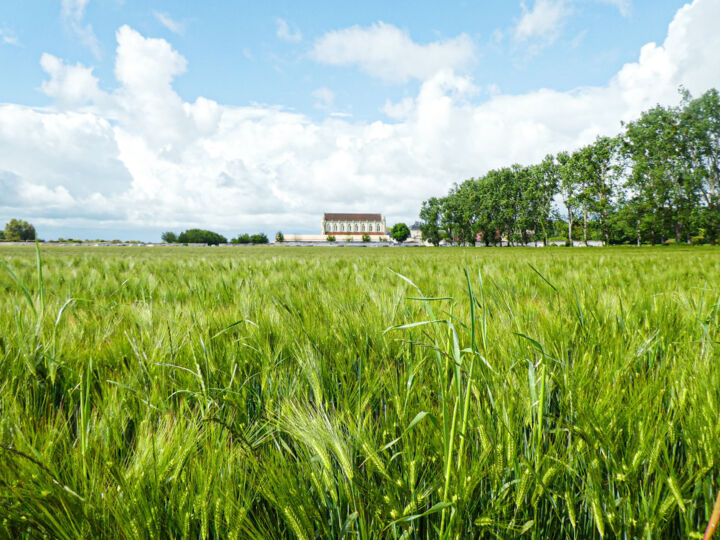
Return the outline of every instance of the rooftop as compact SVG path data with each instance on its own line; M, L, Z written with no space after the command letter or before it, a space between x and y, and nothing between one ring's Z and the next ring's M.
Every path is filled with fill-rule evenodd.
M324 220L329 221L382 221L382 216L378 213L324 213Z

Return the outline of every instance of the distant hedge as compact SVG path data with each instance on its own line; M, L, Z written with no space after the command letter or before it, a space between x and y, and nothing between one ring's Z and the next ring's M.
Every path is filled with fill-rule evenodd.
M246 233L240 235L237 237L232 239L230 243L237 244L267 244L269 241L268 237L263 233L256 234L250 235Z
M226 237L212 231L199 229L189 229L179 234L177 238L177 242L182 243L203 243L211 245L216 245L228 242Z

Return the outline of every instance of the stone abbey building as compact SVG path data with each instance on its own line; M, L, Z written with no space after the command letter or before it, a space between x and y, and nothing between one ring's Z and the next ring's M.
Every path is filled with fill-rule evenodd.
M385 219L381 214L349 213L324 213L321 223L321 234L346 237L349 236L361 236L365 234L375 237L386 236L386 224Z

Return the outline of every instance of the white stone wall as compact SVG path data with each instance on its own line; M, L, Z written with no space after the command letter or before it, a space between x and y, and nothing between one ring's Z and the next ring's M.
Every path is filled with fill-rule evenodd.
M363 234L361 233L385 234L385 219L381 221L328 221L322 220L321 224L322 230L324 234L340 235L349 232Z

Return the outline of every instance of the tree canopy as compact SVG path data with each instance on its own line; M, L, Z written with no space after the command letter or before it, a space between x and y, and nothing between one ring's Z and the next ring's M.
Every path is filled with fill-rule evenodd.
M34 226L26 221L12 218L5 226L3 234L4 240L14 242L35 240L36 236L36 232Z
M231 239L231 243L236 244L267 244L269 241L268 237L263 233L260 233L251 235L244 233L235 238ZM282 236L282 240L278 240L276 234L276 240L280 242L284 241L284 236ZM277 234L282 235L282 232Z
M407 225L401 222L394 225L391 230L391 237L398 242L404 242L410 235L410 231Z
M455 185L444 198L432 197L423 203L420 211L422 238L436 245L442 240L458 244L473 243L480 237L485 245L496 245L501 242L525 244L531 241L557 240L564 225L566 242L600 240L606 243L652 243L706 241L715 244L720 236L720 94L713 88L695 100L685 91L682 102L678 107L658 106L642 114L637 120L623 125L623 131L615 137L598 137L593 143L570 152L565 151L546 156L540 163L527 166L515 165L489 171L481 178L471 178ZM560 208L555 207L554 200L563 202Z
M217 245L223 243L227 243L227 238L219 234L212 231L200 229L189 229L179 234L176 240L180 243L204 243L210 245Z
M178 242L178 238L176 234L174 232L168 231L169 232L164 232L161 236L162 241L166 243L176 243Z

